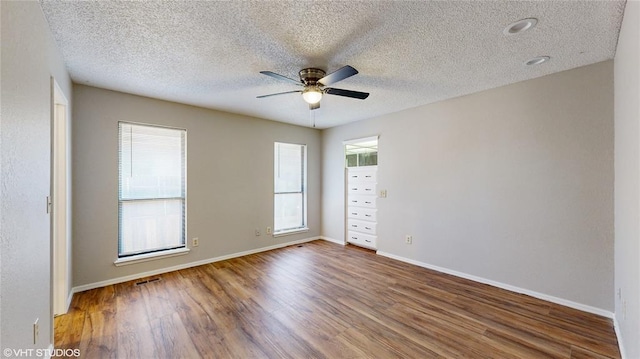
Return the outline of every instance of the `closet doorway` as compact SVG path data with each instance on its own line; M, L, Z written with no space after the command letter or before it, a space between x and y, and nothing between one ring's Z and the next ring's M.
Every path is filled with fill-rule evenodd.
M359 246L375 250L377 249L377 201L378 197L377 182L378 160L378 136L347 141L343 142L345 146L346 195L346 206L345 210L346 216L346 226L345 230L347 242Z

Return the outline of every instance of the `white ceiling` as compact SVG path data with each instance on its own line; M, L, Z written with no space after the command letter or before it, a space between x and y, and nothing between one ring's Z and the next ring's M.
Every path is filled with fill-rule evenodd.
M312 126L314 120L319 129L352 122L594 63L614 57L625 1L274 1L140 1L136 2L106 1L79 2L41 1L44 12L74 82L98 87L305 126ZM370 93L369 99L361 100L325 95L319 110L311 111L298 93L256 100L259 95L299 89L294 85L259 74L260 70L269 70L296 79L299 70L306 67L318 67L331 72L345 65L354 66L361 73L331 86ZM539 19L535 28L517 35L505 36L502 31L509 23L528 17ZM524 61L539 55L549 55L552 61L536 66L523 66Z

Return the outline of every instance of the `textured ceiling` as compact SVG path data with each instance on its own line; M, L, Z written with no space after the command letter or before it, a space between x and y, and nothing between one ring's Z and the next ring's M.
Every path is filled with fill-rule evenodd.
M80 2L40 1L44 12L74 82L103 88L306 126L326 128L545 75L613 58L624 8L624 1L330 1L179 1L141 1L137 2L103 1ZM354 66L361 73L331 86L370 93L369 99L361 100L325 95L318 110L310 111L298 93L260 99L255 96L298 89L295 85L262 75L258 71L269 70L297 79L299 70L306 67L318 67L331 72L345 65ZM506 36L502 32L509 23L528 17L538 18L538 26L521 34ZM539 55L549 55L552 61L536 66L523 66L524 61Z

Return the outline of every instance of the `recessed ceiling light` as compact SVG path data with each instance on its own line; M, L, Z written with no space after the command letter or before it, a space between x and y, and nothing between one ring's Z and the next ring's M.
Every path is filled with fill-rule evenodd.
M524 64L528 66L538 65L546 62L550 60L550 57L548 56L537 56L539 57L535 57L525 62Z
M532 28L537 24L538 20L535 18L527 18L515 22L507 26L502 32L506 35L513 35L521 33L528 30Z

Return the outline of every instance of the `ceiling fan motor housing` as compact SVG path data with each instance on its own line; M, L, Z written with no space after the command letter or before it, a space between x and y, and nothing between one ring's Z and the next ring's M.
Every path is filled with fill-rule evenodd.
M326 72L320 69L314 68L305 68L307 69L302 69L299 73L300 78L303 83L308 86L313 86L317 85L318 80L322 79L326 74Z

